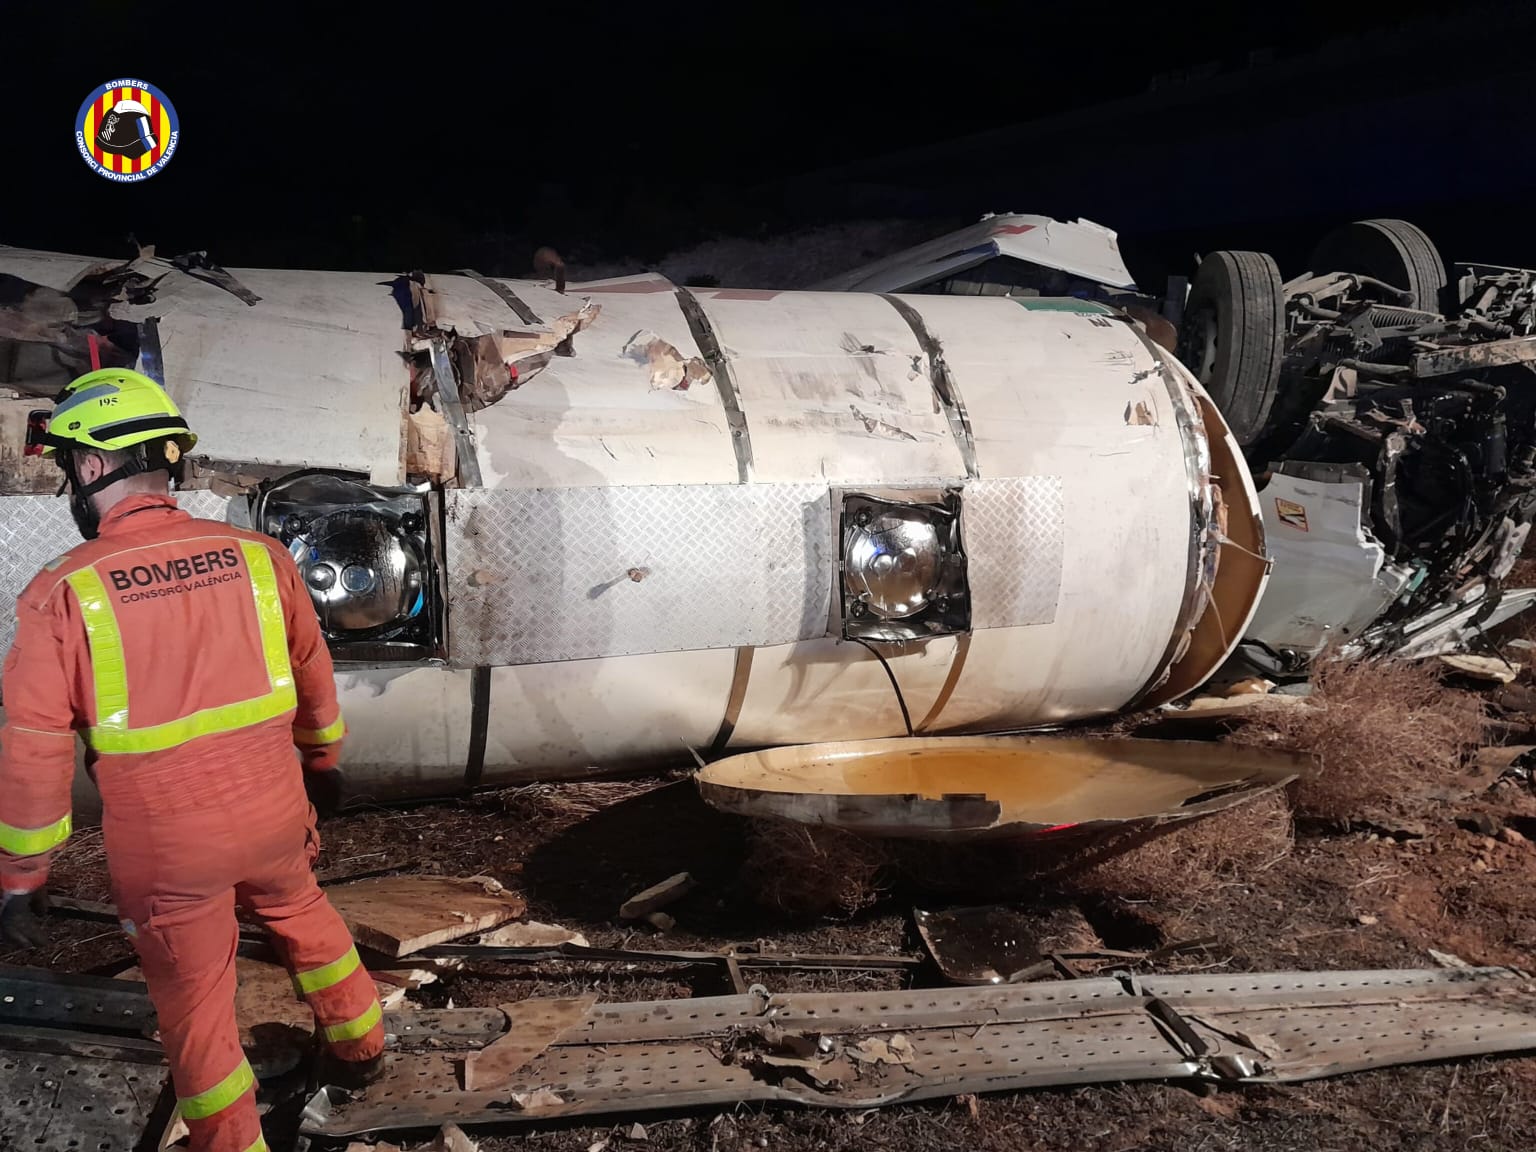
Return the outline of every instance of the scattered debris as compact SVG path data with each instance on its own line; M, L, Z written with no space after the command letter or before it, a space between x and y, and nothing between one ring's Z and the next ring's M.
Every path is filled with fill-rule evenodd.
M624 920L640 920L678 901L696 888L698 884L688 872L681 872L636 894L623 903L619 911L620 918Z
M1053 910L1043 924L1039 917L1028 917L1009 909L996 906L951 909L943 912L913 911L918 932L945 978L955 983L971 985L1009 983L1048 974L1056 967L1049 958L1052 953L1075 952L1099 946L1099 938L1078 908L1068 905Z
M357 942L391 957L402 957L433 945L473 935L524 915L526 903L490 878L462 878L423 876L387 876L327 889L330 901L346 921Z
M1428 954L1434 962L1442 968L1464 970L1470 970L1473 966L1466 961L1453 954L1434 949L1427 949Z
M580 933L560 926L529 921L509 924L481 934L473 943L485 947L511 947L540 948L571 944L584 948L589 946L588 939Z
M878 1037L866 1039L852 1046L848 1051L851 1058L861 1063L912 1066L914 1053L911 1043L902 1034L895 1034L888 1042Z
M1479 812L1457 818L1458 827L1484 837L1493 837L1498 835L1502 827L1501 821L1495 816L1486 812Z
M701 383L713 379L710 370L704 360L698 357L684 358L674 345L659 337L654 331L636 332L620 351L621 355L649 369L651 390L667 389L685 391L695 383Z
M596 994L582 997L561 999L533 999L500 1005L508 1024L506 1035L464 1058L463 1085L466 1091L480 1091L508 1081L515 1073L582 1022L597 1001Z
M676 919L665 912L651 912L644 917L645 922L663 933L672 931L676 926Z
M1156 419L1152 410L1145 401L1138 401L1133 404L1128 402L1125 411L1125 424L1133 426L1152 426L1156 424Z
M649 1137L647 1130L643 1124L636 1122L631 1125L624 1133L626 1139L639 1142L648 1141Z
M455 477L457 473L456 442L453 430L442 415L428 404L423 404L417 411L410 414L407 420L406 453L406 471L411 474L424 476L432 480L441 482Z
M1457 673L1470 679L1491 683L1510 684L1516 680L1522 668L1522 664L1509 662L1497 657L1472 654L1443 654L1438 658L1442 664Z
M560 1094L546 1087L540 1087L528 1092L515 1092L508 1097L508 1104L515 1110L521 1112L536 1112L564 1106L567 1102Z

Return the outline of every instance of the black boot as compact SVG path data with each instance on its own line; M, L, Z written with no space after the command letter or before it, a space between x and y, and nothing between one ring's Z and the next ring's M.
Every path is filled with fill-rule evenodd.
M370 1059L359 1061L342 1060L328 1050L321 1053L317 1073L320 1084L341 1088L350 1092L359 1093L382 1078L385 1071L385 1058L383 1053Z

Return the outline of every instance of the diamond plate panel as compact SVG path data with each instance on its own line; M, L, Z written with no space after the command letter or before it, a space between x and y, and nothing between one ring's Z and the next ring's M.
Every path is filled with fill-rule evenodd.
M780 644L826 634L834 559L828 491L821 485L681 485L540 489L457 490L446 493L450 657L458 665L515 665L641 653Z
M974 480L964 486L962 528L971 588L973 630L1051 623L1056 617L1063 562L1063 483L1059 476L1030 476Z
M80 542L80 537L69 512L69 501L62 496L0 496L0 661L11 646L15 631L15 600L44 565ZM230 499L209 491L192 491L178 494L178 504L196 517L225 521Z

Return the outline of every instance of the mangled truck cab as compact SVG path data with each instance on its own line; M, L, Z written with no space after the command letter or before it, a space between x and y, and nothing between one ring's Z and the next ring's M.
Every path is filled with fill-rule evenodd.
M252 527L284 542L297 561L337 664L352 775L374 796L400 796L646 765L778 744L1035 728L1171 699L1197 688L1227 656L1255 609L1266 577L1264 530L1252 481L1216 406L1172 356L1106 306L1079 298L981 298L680 288L652 275L568 286L478 276L221 269L204 254L123 262L0 248L0 620L31 574L77 539L53 464L28 452L28 435L64 384L93 365L133 366L163 382L200 437L178 499L194 514Z
M1505 588L1536 513L1536 272L1481 264L1458 265L1451 277L1426 233L1402 220L1366 220L1340 227L1316 245L1307 268L1286 281L1267 254L1238 251L1211 252L1198 267L1184 312L1178 351L1220 404L1256 476L1277 573L1239 651L1246 664L1277 676L1298 674L1324 649L1371 655L1428 656L1464 648L1536 600L1536 591Z
M1114 306L1182 360L1209 391L1241 445L1256 480L1274 567L1265 597L1226 676L1300 677L1324 653L1421 657L1453 652L1478 643L1485 632L1536 602L1536 592L1504 587L1529 533L1536 462L1536 396L1528 381L1536 356L1536 272L1488 265L1459 265L1451 279L1426 233L1402 220L1362 220L1336 229L1314 248L1307 269L1284 281L1273 258L1260 252L1220 251L1207 254L1191 279L1171 276L1160 299L1135 286L1120 256L1115 232L1086 220L1064 222L1031 215L988 216L974 225L843 274L821 287L950 295L1036 296L1045 284Z

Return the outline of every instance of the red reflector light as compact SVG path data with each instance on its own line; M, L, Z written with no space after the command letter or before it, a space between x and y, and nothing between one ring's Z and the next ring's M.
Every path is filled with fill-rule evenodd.
M42 438L45 433L50 413L45 410L29 412L28 419L26 441L24 451L24 456L39 456L43 454L45 445Z

